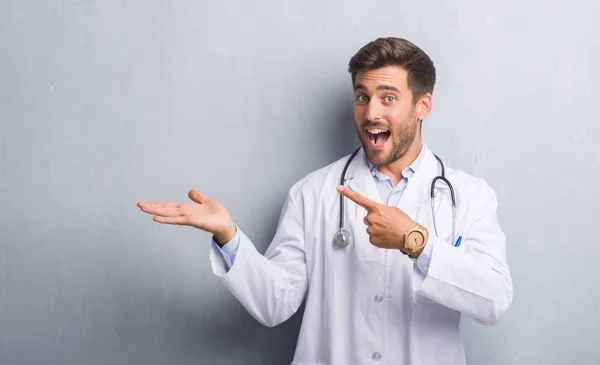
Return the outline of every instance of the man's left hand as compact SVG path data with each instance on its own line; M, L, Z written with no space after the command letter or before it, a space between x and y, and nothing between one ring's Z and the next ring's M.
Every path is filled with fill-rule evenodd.
M384 205L370 200L349 188L340 185L337 189L339 193L367 210L367 214L364 219L364 222L367 226L367 231L370 243L377 247L391 249L402 249L404 245L405 234L415 226L416 222L411 219L408 215L397 207Z

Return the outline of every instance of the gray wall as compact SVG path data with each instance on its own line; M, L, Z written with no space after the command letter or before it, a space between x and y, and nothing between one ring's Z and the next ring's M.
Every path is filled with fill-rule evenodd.
M301 315L276 328L268 330L253 320L212 275L208 259L210 235L193 229L158 225L135 207L138 200L187 201L187 192L193 187L226 204L237 222L263 253L274 232L286 189L305 174L350 152L358 142L353 131L350 83L346 70L348 58L362 45L378 36L394 35L409 38L423 47L434 58L439 74L432 115L425 123L425 140L452 166L486 178L500 197L500 221L508 236L508 252L515 285L515 303L497 327L483 327L465 319L464 332L470 364L599 364L600 308L597 219L600 200L599 95L600 74L599 3L593 0L563 1L257 1L65 1L1 0L0 11L0 364L286 364L291 360Z

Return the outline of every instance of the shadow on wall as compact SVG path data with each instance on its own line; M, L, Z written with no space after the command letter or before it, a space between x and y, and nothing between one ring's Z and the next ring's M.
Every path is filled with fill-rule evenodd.
M172 293L167 301L162 294L162 288L158 288L153 279L122 289L124 293L133 288L133 296L122 294L117 297L118 306L114 326L115 339L118 344L118 354L113 355L118 359L118 363L151 365L173 363L180 365L195 364L274 364L289 363L293 357L304 308L304 305L287 321L273 328L269 328L256 321L227 290L218 283L215 288L198 294L197 285L191 286L183 284L172 288ZM83 341L83 345L97 347L96 334L89 333L93 337ZM80 355L89 354L89 349Z
M333 93L325 87L324 91L328 93L320 100L325 100L322 106L328 119L324 122L329 126L323 132L327 135L326 139L328 143L325 143L322 151L324 156L328 156L331 160L324 163L328 164L344 156L352 153L360 144L355 129L353 111L353 93L349 76L342 79L333 80L336 85Z
M244 310L240 305L241 309L235 313L242 313L234 323L223 324L211 321L209 327L189 327L185 345L190 351L197 347L199 342L204 343L204 349L212 349L211 353L203 352L200 356L211 361L223 356L222 350L224 346L235 346L240 348L234 351L245 356L237 359L237 355L230 355L228 359L238 361L235 363L285 364L290 363L293 357L304 310L304 304L290 319L275 327L271 328L263 326ZM213 334L210 346L206 343L206 331ZM254 358L249 360L248 353Z
M208 360L213 364L217 363L216 359L223 357L224 347L236 346L226 356L228 364L232 360L243 363L279 364L288 363L292 360L305 307L304 303L289 320L273 328L265 327L253 318L234 297L230 296L235 302L230 309L229 314L236 316L235 320L226 322L201 320L198 309L191 308L181 308L188 318L188 324L185 328L185 333L181 334L182 344L187 351L193 352L202 347L202 353L196 354L201 358ZM319 163L307 163L313 169L318 169L350 153L360 145L353 123L352 94L349 84L342 84L337 80L340 85L333 94L328 89L322 89L323 94L321 106L324 139L330 142L315 147L323 157ZM262 228L248 234L251 240L255 242L259 252L265 252L275 233L281 206L285 200L282 194L277 205L269 212L263 212L261 222L254 222ZM202 313L215 313L222 309L217 302L211 302L212 308L203 308ZM301 177L313 170L298 172ZM205 338L207 333L211 334L210 339ZM248 359L248 353L255 358ZM306 149L314 146L305 146Z
M122 338L126 340L128 349L123 349L122 359L136 361L141 359L154 363L176 360L178 364L209 364L213 365L234 363L261 364L277 364L288 363L292 360L304 310L304 304L289 320L273 328L265 327L253 318L230 293L218 283L214 284L218 291L213 298L225 298L225 302L204 297L194 299L186 295L172 298L166 303L156 288L148 288L140 292L151 294L143 299L145 312L141 313L133 306L122 311ZM353 125L352 100L348 85L342 85L334 90L324 90L321 104L323 130L321 140L329 141L316 146L318 161L305 161L302 165L306 171L296 171L301 177L350 153L359 145ZM269 205L256 221L251 222L246 232L261 253L265 252L275 233L284 195L275 199L280 203ZM159 345L148 347L153 341L167 341ZM294 156L294 159L310 158L310 156ZM156 322L148 323L147 318L154 318ZM162 330L167 333L151 333Z

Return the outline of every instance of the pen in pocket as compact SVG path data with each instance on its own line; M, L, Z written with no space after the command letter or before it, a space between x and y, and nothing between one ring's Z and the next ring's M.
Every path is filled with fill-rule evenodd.
M459 236L455 244L454 243L454 247L459 247L461 243L462 239L462 236Z

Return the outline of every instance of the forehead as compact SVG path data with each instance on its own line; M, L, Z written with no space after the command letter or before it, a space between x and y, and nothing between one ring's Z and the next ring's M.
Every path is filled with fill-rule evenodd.
M388 66L367 71L359 71L356 76L355 84L361 88L374 91L379 86L393 86L402 91L408 91L408 73L404 68L397 66Z

